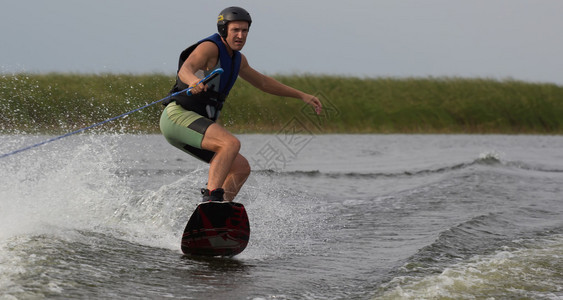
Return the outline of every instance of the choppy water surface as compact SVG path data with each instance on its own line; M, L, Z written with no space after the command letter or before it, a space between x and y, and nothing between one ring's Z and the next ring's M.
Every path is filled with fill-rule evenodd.
M251 239L247 250L233 258L200 259L181 256L180 237L184 226L200 198L198 190L206 184L207 167L168 145L160 135L82 135L71 137L0 160L0 299L57 298L161 298L168 297L192 299L314 299L485 298L520 298L557 299L563 296L563 136L444 135L333 135L281 137L274 135L242 135L243 153L251 162L253 173L237 199L246 206L251 222ZM0 136L0 152L5 153L45 139L41 136Z

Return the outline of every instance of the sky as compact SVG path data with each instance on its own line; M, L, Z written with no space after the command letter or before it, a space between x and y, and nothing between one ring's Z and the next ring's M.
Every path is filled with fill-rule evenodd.
M248 1L128 0L0 0L0 73L30 72L35 73L58 72L87 73L175 73L179 54L187 46L216 32L216 17L223 8L234 5L243 7L249 11L253 20L247 42L243 51L252 67L266 74L324 74L363 77L473 77L563 84L563 0L353 0L343 1L321 0Z

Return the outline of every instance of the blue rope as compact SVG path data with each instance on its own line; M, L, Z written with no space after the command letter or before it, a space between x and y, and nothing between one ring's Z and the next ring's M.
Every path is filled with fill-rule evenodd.
M194 87L190 87L181 91L173 93L159 100L122 114L103 121L77 130L69 133L46 140L36 144L32 145L1 155L0 159L22 152L32 149L51 142L62 139L64 138L104 124L123 117L148 107L185 92L189 95L191 95L190 90ZM218 75L223 73L223 69L219 68L212 72L207 76L198 82L197 86L201 83L206 83Z

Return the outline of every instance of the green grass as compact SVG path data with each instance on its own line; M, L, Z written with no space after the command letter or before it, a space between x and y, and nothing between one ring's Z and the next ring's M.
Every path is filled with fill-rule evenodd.
M233 89L222 113L221 122L233 132L274 132L286 129L301 130L318 133L508 133L563 134L563 87L553 84L531 83L510 80L504 81L485 79L445 78L361 78L330 76L299 75L295 76L275 76L279 81L312 94L317 94L325 106L325 113L319 117L312 116L312 111L299 100L268 95L257 90L243 80L239 80ZM174 82L173 76L158 74L138 75L86 74L17 74L1 76L0 81L0 133L59 133L82 128L129 111L165 97ZM158 124L162 105L156 104L126 117L98 127L97 131L145 132L154 133L159 131Z

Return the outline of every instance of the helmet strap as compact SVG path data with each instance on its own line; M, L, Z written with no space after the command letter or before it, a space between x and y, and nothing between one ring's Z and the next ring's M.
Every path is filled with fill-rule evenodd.
M228 50L233 51L234 51L233 49L228 42L227 39L228 34L226 35L224 36L226 37L222 37L223 42L228 46Z

